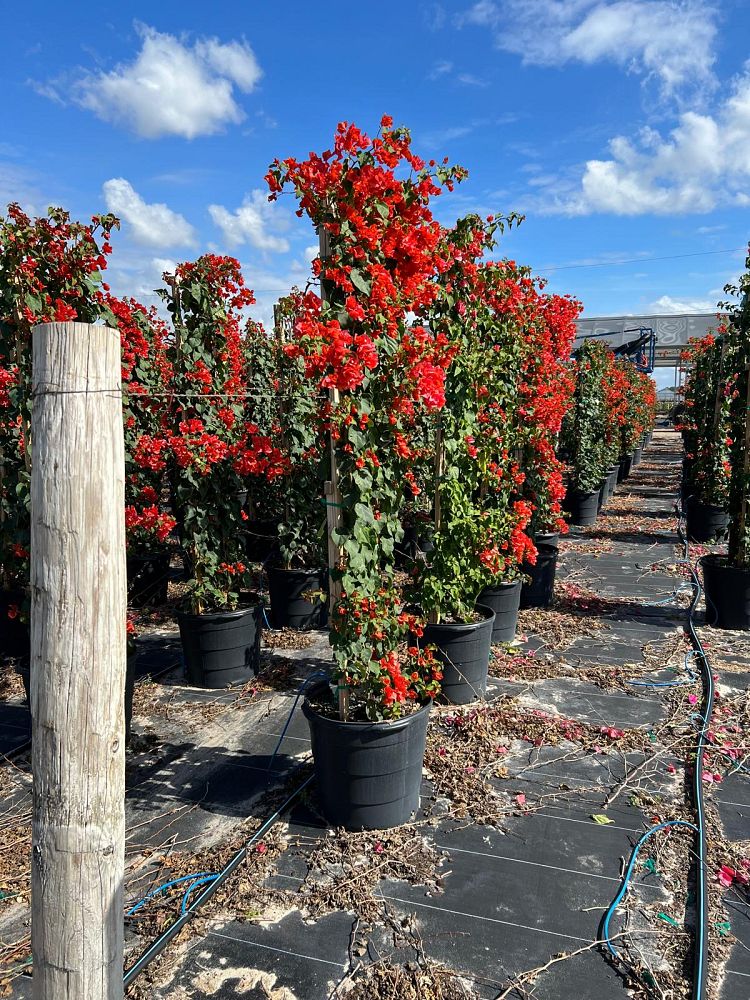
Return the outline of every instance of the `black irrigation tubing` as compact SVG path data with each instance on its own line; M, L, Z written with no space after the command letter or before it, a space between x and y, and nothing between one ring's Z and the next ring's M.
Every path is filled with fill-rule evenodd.
M216 891L236 869L247 856L248 851L257 840L266 834L282 818L312 781L314 776L310 775L262 825L253 834L218 874L184 911L140 956L134 964L124 973L124 987L127 988L166 947L204 904L209 901Z
M689 542L682 530L682 512L680 511L677 534L683 546L686 564L692 577L694 592L688 611L688 629L703 676L704 694L693 780L693 797L697 820L696 917L694 955L694 975L692 987L692 1000L705 1000L708 979L708 937L709 913L706 871L706 848L705 809L702 776L708 730L713 710L714 698L714 685L712 669L706 652L695 626L695 612L703 590L699 577L689 558Z

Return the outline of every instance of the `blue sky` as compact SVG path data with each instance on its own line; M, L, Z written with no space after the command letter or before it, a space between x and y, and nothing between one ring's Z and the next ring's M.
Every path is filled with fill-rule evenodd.
M552 290L577 294L589 315L712 309L724 283L739 273L750 231L750 8L745 0L533 0L426 2L231 3L56 4L44 1L4 6L0 18L4 45L0 147L0 201L18 200L36 212L55 202L81 218L108 208L124 218L111 267L113 288L146 299L166 266L209 249L239 256L249 285L257 290L259 315L268 319L271 303L294 283L304 282L316 238L307 223L294 217L291 199L269 207L262 178L271 159L326 148L338 120L349 120L374 131L383 112L411 128L417 152L448 157L470 169L469 181L435 207L445 224L466 212L526 212L526 222L503 241L501 252L547 275Z

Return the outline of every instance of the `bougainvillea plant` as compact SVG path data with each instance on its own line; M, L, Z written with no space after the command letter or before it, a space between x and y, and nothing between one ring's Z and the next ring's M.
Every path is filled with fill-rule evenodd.
M562 503L565 493L563 478L564 464L556 455L563 419L572 406L575 386L570 364L570 357L577 330L575 321L582 309L582 304L570 296L544 293L533 297L529 295L523 323L524 335L532 349L526 351L520 388L521 400L518 413L527 434L523 454L523 469L525 473L523 493L533 509L529 530L533 537L547 533L567 533L568 527L562 516ZM537 284L541 292L544 286L540 280Z
M249 583L244 547L244 493L247 477L261 474L273 478L284 474L285 466L280 449L247 418L247 355L241 332L242 311L255 300L245 283L236 259L208 254L193 262L179 264L174 274L163 275L168 288L159 291L171 316L174 330L167 356L162 432L158 435L143 433L134 450L136 462L157 472L166 471L170 482L173 508L177 519L180 539L193 580L186 603L193 613L236 609L241 592Z
M147 308L133 299L118 299L108 294L107 301L121 338L125 461L125 519L127 550L129 556L152 556L156 553L166 551L166 543L177 522L170 509L163 468L155 467L148 453L138 446L142 439L158 440L162 433L168 406L164 397L164 387L171 384L172 368L168 357L169 333L166 323L159 317L153 307Z
M436 277L450 265L449 250L428 205L431 199L466 175L462 168L424 162L412 152L409 132L383 117L379 134L372 139L353 125L340 124L331 149L303 160L274 161L267 176L272 198L291 186L299 199L299 214L307 214L318 231L325 234L325 252L313 264L323 295L308 294L300 305L287 355L302 361L306 378L329 398L322 398L316 415L320 429L330 435L340 494L334 542L341 548L338 564L331 567L331 577L341 585L341 597L331 614L331 640L335 654L335 683L347 688L350 715L374 719L396 717L437 690L440 672L430 656L405 643L407 632L420 626L405 613L394 585L393 554L403 532L400 520L404 489L419 489L412 469L415 429L445 404L445 372L454 354L446 337L409 322L409 314L420 314L440 292Z
M726 285L724 291L733 298L721 306L726 309L726 318L719 331L727 340L724 393L729 402L728 432L730 444L729 462L731 467L728 508L730 519L728 558L733 565L750 569L750 463L747 443L750 438L748 423L750 419L750 245L744 271L737 285Z
M31 351L31 330L36 324L54 321L113 322L101 274L111 251L110 232L120 224L113 215L94 216L90 224L71 221L69 214L60 208L50 208L46 217L32 219L15 203L8 206L6 217L0 217L0 584L3 589L25 591L28 585L29 566L31 442L30 438L32 358Z
M598 490L608 471L608 456L606 442L607 414L607 375L610 365L611 352L601 341L585 340L577 352L572 367L576 385L573 405L564 420L561 441L562 449L568 464L571 486L584 495Z
M273 421L274 438L278 441L286 462L286 473L278 482L280 520L278 530L280 564L285 569L318 569L324 566L327 554L325 541L326 517L321 484L325 481L329 465L327 436L321 430L320 422L317 418L320 399L310 388L305 372L305 361L293 348L286 350L287 345L293 344L295 323L308 307L305 293L295 290L276 304L274 341L266 341L265 351L268 355L272 373L271 384L275 387Z
M656 397L656 391L653 379L647 374L639 370L631 361L622 360L622 371L627 384L622 387L625 394L624 420L621 426L621 456L630 455L641 446L644 435L653 426Z
M477 597L485 586L516 579L522 562L535 560L536 550L527 531L533 508L520 492L526 478L520 462L532 424L522 396L526 360L533 349L535 328L523 328L529 302L539 300L535 286L527 271L510 262L483 263L481 258L495 246L495 234L519 219L491 217L485 222L472 215L460 221L445 238L453 250L451 266L441 277L441 293L429 307L427 318L431 330L441 332L454 347L454 360L446 372L446 403L439 413L434 468L435 521L434 550L429 561L418 564L412 594L432 621L473 621Z
M726 507L729 497L731 437L729 423L732 397L726 392L726 380L730 376L728 351L729 343L726 338L710 334L705 337L691 342L687 351L683 353L683 360L691 366L683 390L684 408L677 428L682 431L685 450L684 476L690 481L690 493L702 503Z

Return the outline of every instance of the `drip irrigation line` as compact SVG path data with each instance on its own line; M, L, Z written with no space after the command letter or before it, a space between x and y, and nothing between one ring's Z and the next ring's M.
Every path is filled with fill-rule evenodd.
M617 895L605 912L601 925L601 936L611 955L622 964L629 967L642 983L642 976L612 945L609 930L610 921L627 890L641 846L655 833L668 827L685 826L694 831L696 840L696 912L694 936L694 960L691 1000L705 1000L708 980L708 937L709 917L707 876L705 810L703 790L703 772L706 747L710 745L707 736L713 711L715 689L711 666L695 624L695 613L703 591L699 576L690 559L689 542L682 529L683 511L676 503L678 517L677 535L684 550L684 558L677 565L687 565L691 579L675 591L675 595L689 585L693 593L687 612L687 629L694 647L685 656L685 667L689 672L688 661L692 657L698 660L704 690L703 701L700 711L693 714L693 720L698 720L698 738L692 786L692 795L696 816L696 824L681 820L669 821L653 826L641 836L633 849ZM675 686L683 682L648 682L628 681L639 686ZM692 671L695 681L698 676Z
M210 882L206 872L206 886L188 906L187 899L191 891L199 885L195 881L183 898L180 915L140 956L134 964L124 973L124 987L127 988L133 981L154 959L158 957L171 940L177 935L192 917L214 894L217 890L245 859L250 848L275 825L292 806L313 780L314 775L310 775L258 829L235 854L220 872L210 876Z

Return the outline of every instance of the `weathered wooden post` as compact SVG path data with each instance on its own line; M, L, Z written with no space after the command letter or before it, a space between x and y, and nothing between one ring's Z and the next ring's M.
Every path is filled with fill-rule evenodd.
M32 930L34 1000L113 1000L123 997L124 751L124 687L126 656L126 583L124 523L124 462L119 334L104 326L75 323L49 323L33 330L31 529L31 689L33 749Z

